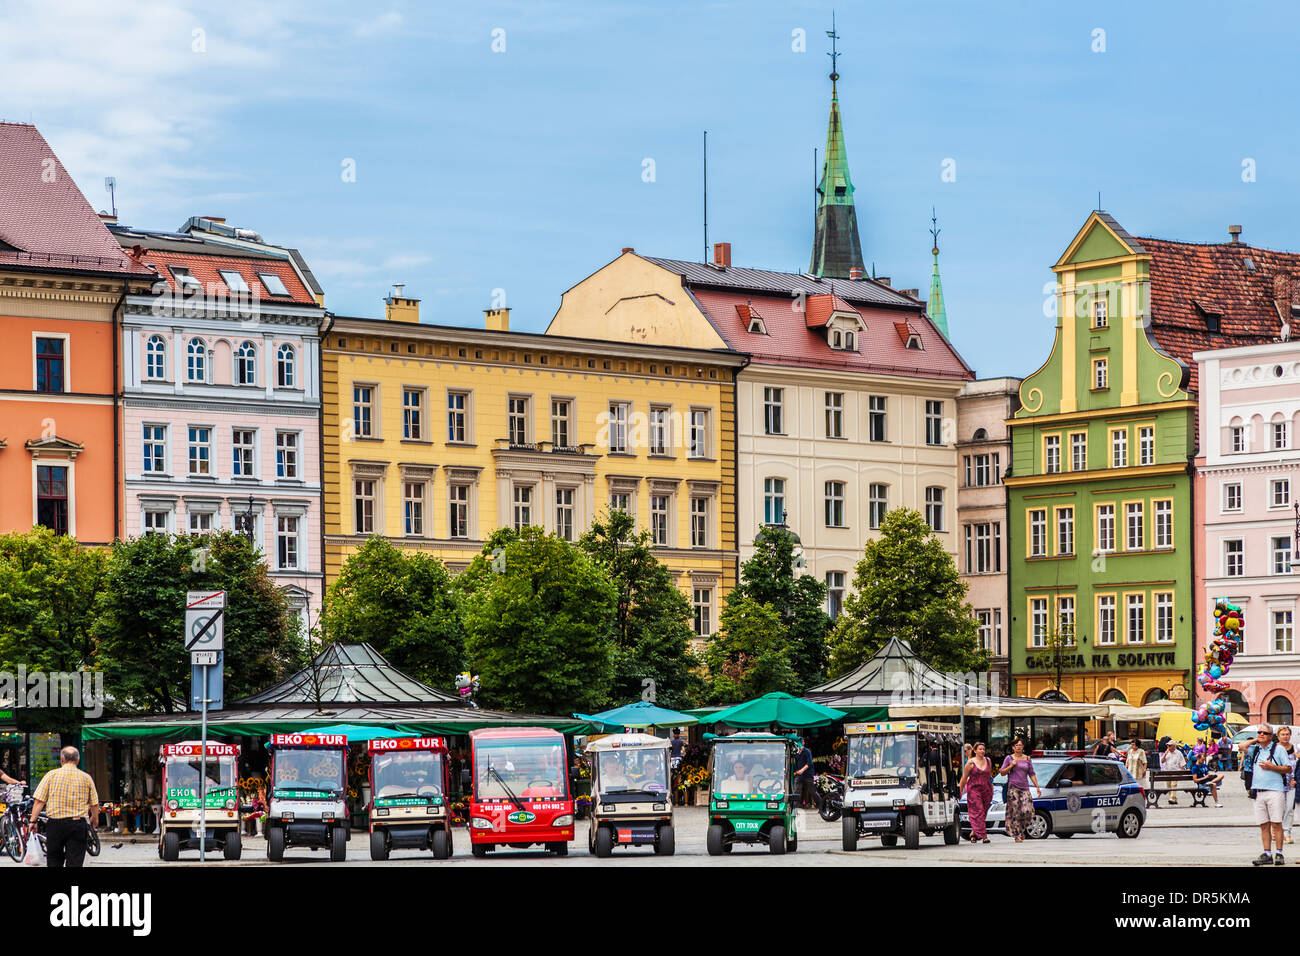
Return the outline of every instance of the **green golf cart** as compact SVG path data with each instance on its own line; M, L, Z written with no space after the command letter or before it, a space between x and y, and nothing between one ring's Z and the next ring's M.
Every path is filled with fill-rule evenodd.
M730 852L736 843L766 844L774 855L797 850L795 802L790 793L794 757L797 752L794 738L759 732L740 732L726 736L704 735L710 746L710 788L709 823L706 839L707 852L713 856Z

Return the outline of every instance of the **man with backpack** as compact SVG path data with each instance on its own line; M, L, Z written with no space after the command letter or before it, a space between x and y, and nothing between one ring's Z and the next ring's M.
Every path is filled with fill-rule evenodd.
M1272 727L1268 724L1261 724L1255 738L1242 742L1240 748L1244 753L1242 764L1242 775L1249 794L1255 801L1255 821L1260 825L1263 853L1253 861L1254 865L1283 865L1283 820L1288 779L1293 770L1295 759L1274 739Z

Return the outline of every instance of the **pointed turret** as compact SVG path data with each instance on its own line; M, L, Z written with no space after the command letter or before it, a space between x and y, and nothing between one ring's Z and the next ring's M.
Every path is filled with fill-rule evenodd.
M929 297L926 304L927 312L933 324L946 339L950 339L944 298L938 260L939 252L937 237L940 231L937 227L937 219L932 208L932 244L933 266Z
M832 61L832 98L823 168L819 186L815 233L810 271L813 275L849 279L851 270L863 270L863 259L853 198L854 188L850 178L837 94L837 50L834 45L838 37L834 27L828 34L833 40Z

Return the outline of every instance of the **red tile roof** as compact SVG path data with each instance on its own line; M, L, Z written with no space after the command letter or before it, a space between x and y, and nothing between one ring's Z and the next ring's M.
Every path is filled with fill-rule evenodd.
M38 131L30 124L0 122L0 266L59 271L92 272L149 276L150 269L132 260L118 244Z
M317 304L289 262L262 258L248 258L224 255L188 254L147 250L142 257L144 261L154 266L177 294L184 295L169 267L174 265L188 268L192 276L211 294L222 296L232 295L219 271L235 271L241 274L252 293L264 300L313 306ZM264 286L258 274L263 272L279 276L290 296L273 296ZM245 298L250 293L241 293Z
M807 327L811 329L824 327L834 312L846 312L856 315L860 315L857 309L847 303L844 299L837 295L829 293L808 296L806 303L805 315Z
M832 350L822 330L809 328L803 312L796 310L797 300L787 296L760 295L692 287L692 294L731 348L750 354L752 363L842 369L887 374L960 379L974 379L973 373L924 315L918 312L910 318L911 325L921 338L924 350L907 350L894 328L898 310L843 306L845 310L859 313L866 327L858 338L858 351ZM741 311L750 304L764 319L767 335L749 333Z
M1196 365L1191 355L1196 351L1267 343L1279 340L1282 320L1277 309L1281 307L1289 322L1292 307L1300 309L1300 254L1261 249L1242 243L1197 244L1143 237L1138 240L1152 259L1150 266L1150 301L1151 333L1163 350L1190 367L1189 389L1195 391L1198 386ZM1216 319L1220 328L1216 333L1211 327Z

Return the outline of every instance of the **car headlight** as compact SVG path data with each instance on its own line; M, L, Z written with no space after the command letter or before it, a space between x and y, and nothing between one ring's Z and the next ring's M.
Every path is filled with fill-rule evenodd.
M471 827L475 829L487 830L492 829L492 823L488 819L479 817L471 818Z
M601 804L601 811L607 813L614 812L615 808L615 804Z
M666 803L657 803L652 806L653 811L666 811L667 807Z
M390 814L389 808L379 808L375 811L377 816L386 816Z
M766 803L766 809L778 809L781 807L779 802L770 801Z
M856 801L853 801L852 806L855 809L865 809L865 801L860 800Z
M332 822L336 815L332 812L323 812L321 815L321 820L324 822Z
M729 801L723 800L719 800L715 802L718 809L729 809Z
M232 799L230 799L225 802L225 809L232 810L236 808L236 802Z
M168 803L168 808L174 810L179 808L179 804L177 800L170 800Z
M281 819L285 822L294 822L294 814L291 812L285 812L281 814Z
M573 825L574 819L573 814L565 814L556 818L551 825L554 827L564 827Z
M892 807L895 809L903 809L906 805L906 799L894 799L892 802Z

